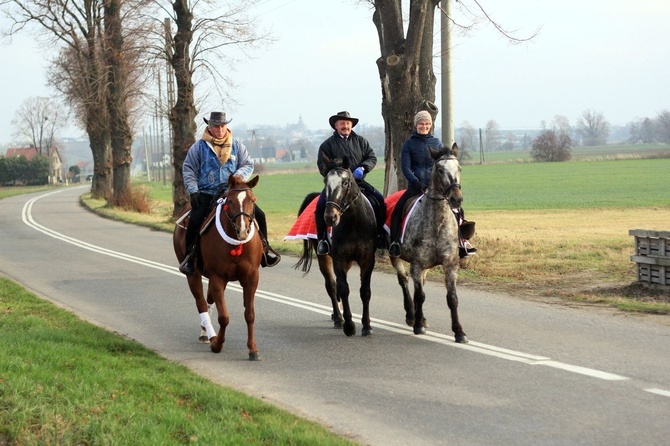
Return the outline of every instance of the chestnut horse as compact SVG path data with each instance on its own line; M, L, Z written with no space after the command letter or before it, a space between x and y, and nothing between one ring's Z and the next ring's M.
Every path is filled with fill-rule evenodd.
M326 205L324 215L317 217L325 219L327 226L332 227L330 255L317 256L319 268L325 280L325 286L333 307L332 318L336 328L343 328L345 336L353 336L356 332L355 324L352 319L349 297L350 292L346 274L355 262L360 266L360 295L363 305L362 320L362 336L369 336L373 334L370 322L369 306L371 295L371 277L375 264L376 240L377 234L375 214L371 204L359 188L349 168L349 158L331 160L325 157L326 164L331 167L325 177ZM312 254L316 249L317 239L303 241L303 253L294 268L301 268L306 275L311 268ZM304 199L299 215L307 206L320 193L311 193Z
M461 168L457 159L458 147L454 143L452 148L430 149L431 156L434 161L430 184L425 194L419 197L407 219L402 239L400 257L391 257L391 262L396 271L399 283L402 289L406 314L406 323L412 327L415 334L425 334L426 323L423 312L423 306L425 295L423 288L428 270L438 265L442 266L447 293L446 300L451 313L452 329L455 335L455 342L467 344L468 340L459 321L456 285L459 268L459 227L451 208L459 208L463 200L460 183L460 174ZM408 287L408 263L414 285L414 298L413 300Z
M247 327L247 344L250 360L260 360L254 336L255 311L254 300L259 280L259 268L263 251L262 242L254 216L254 203L256 199L252 191L260 179L257 175L246 183L238 177L231 175L228 182L228 190L224 200L219 200L203 226L197 247L196 274L187 277L189 288L195 300L201 323L209 338L211 351L215 353L221 352L225 339L225 331L229 321L229 315L224 295L227 284L231 281L238 281L243 290L244 314ZM185 256L185 235L188 218L186 214L191 208L187 206L178 220L173 233L173 245L177 259L181 263ZM216 305L218 315L219 331L217 335L212 325L208 310L208 303ZM203 276L209 280L206 300L203 291Z

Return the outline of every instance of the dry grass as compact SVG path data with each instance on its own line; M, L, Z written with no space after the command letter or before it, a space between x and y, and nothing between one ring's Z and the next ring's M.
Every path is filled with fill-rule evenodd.
M629 311L663 314L670 314L670 291L652 290L637 284L636 265L630 258L634 251L634 238L627 233L631 229L666 230L670 217L670 207L648 208L596 209L588 210L483 211L470 211L467 217L476 222L477 233L472 240L479 252L463 263L459 278L459 284L492 291L501 291L529 297L551 296L574 302L602 303ZM104 216L169 232L173 230L172 208L170 204L154 202L150 215L110 208L85 196L81 199L83 204ZM300 241L282 241L296 219L292 212L282 215L271 215L269 229L269 238L274 248L285 254L298 255L303 247ZM391 272L388 256L384 255L378 259L378 269ZM430 278L441 281L437 270Z
M650 290L636 285L636 265L629 259L634 252L634 238L627 233L631 229L666 230L670 217L670 207L658 208L531 211L479 211L468 216L477 222L477 234L473 240L479 251L477 255L469 258L461 272L460 283L499 289L532 295L556 295L577 299L596 301L604 299L634 299L647 302L669 304L663 312L670 310L670 292Z

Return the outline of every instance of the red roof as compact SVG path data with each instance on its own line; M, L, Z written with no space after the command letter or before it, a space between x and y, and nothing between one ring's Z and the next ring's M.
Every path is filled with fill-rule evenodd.
M12 148L8 149L6 153L6 157L23 156L28 160L31 160L38 152L37 148L33 147L28 147L26 148Z

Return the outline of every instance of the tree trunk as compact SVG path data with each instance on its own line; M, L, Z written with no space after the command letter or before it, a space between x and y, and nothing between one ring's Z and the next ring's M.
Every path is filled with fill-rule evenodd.
M409 137L413 130L413 117L420 110L428 110L435 120L437 113L435 102L435 89L436 79L433 69L433 29L434 13L439 1L433 0L411 0L408 30L406 39L404 35L402 16L401 0L375 0L373 20L378 32L381 54L377 62L382 89L382 114L385 130L385 160L386 164L384 190L386 196L396 191L407 187L407 181L402 173L400 163L400 153L403 142Z
M126 81L127 77L126 68L123 58L123 41L121 17L120 12L121 0L106 0L104 4L105 51L108 67L108 90L107 101L109 113L109 128L111 139L113 166L113 204L126 204L130 191L130 166L132 159L131 149L132 141L132 134L128 119L128 111L126 101Z
M173 40L173 46L170 61L174 70L177 87L176 92L176 102L170 112L170 122L173 132L173 144L172 148L173 160L173 200L174 206L173 215L177 216L187 204L189 199L183 183L182 167L187 151L195 141L195 133L196 129L195 118L197 114L194 97L194 87L192 79L190 52L190 46L193 36L192 22L193 16L185 0L175 0L173 7L176 14L177 31Z

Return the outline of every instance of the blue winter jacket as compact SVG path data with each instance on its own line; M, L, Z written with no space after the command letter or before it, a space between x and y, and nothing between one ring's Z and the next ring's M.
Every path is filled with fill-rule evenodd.
M442 147L442 142L431 134L425 135L420 135L414 130L412 134L403 144L401 148L401 164L402 170L410 185L418 186L423 189L427 188L429 185L434 162L430 155L429 148L438 149Z
M227 186L230 175L237 175L246 180L253 174L254 165L245 146L238 139L233 139L230 159L222 166L211 144L199 138L190 148L184 161L182 170L184 184L189 195L197 191L208 194L216 195L227 190Z

